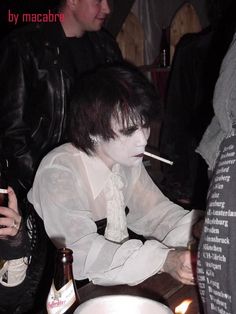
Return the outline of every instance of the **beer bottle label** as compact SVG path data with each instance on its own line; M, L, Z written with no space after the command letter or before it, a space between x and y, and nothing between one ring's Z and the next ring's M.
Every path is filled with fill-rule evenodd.
M55 286L53 281L48 297L47 302L47 312L50 314L62 314L66 312L73 304L76 300L76 297L72 280L71 280L59 290L56 290Z

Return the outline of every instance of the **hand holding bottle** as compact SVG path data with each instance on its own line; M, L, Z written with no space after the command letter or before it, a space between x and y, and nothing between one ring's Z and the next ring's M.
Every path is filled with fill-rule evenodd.
M7 191L8 199L8 207L4 206L0 206L0 259L8 260L17 259L23 257L28 256L30 249L30 243L26 227L20 214L19 213L17 199L15 194L12 188L8 187Z
M21 222L21 217L18 211L17 200L16 196L12 188L8 186L7 192L8 190L8 207L1 206L0 209L0 237L11 236L15 236L18 232Z

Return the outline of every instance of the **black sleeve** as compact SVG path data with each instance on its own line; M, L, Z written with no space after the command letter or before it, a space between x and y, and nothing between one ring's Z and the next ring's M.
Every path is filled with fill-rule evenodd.
M8 236L0 238L0 259L7 260L18 259L24 257L30 257L31 253L31 250L30 237L32 238L28 229L27 223L29 223L29 221L30 213L26 214L27 209L24 209L25 214L23 218L22 216L21 224L17 233L15 236Z
M30 147L30 130L25 121L25 113L27 105L31 79L27 71L32 67L29 56L26 59L26 44L25 46L21 44L14 38L9 37L1 43L0 50L0 127L1 141L2 148L9 163L9 184L13 187L17 194L19 190L28 190L31 185L32 178L34 173L34 158L33 153Z
M21 252L19 255L29 256L25 260L28 264L26 275L26 277L22 283L15 287L5 287L0 284L0 313L25 313L29 311L29 313L44 313L45 309L42 311L46 304L46 300L50 287L53 275L54 257L54 253L55 249L46 234L42 220L39 217L32 206L25 200L22 205L24 208L24 215L25 227L24 231L27 231L27 239L22 240ZM0 251L2 253L1 246Z

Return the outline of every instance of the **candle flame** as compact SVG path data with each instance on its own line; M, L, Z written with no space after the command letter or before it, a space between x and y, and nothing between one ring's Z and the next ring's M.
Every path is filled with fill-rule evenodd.
M192 300L190 299L186 299L188 300L185 300L175 308L175 314L185 314L189 306L192 302Z

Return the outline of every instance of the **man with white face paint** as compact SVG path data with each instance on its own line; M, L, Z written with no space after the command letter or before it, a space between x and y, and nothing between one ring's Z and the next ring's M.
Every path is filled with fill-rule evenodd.
M56 247L70 247L74 253L74 277L79 281L87 278L96 284L105 285L127 284L134 285L161 271L168 272L175 278L186 284L194 284L194 275L192 269L190 252L184 248L191 239L191 226L197 219L196 211L189 212L174 204L167 199L153 182L143 166L142 160L150 131L150 123L158 114L160 103L155 90L146 78L135 68L129 65L118 65L99 69L80 80L78 87L71 104L70 131L70 142L53 150L43 159L37 172L33 186L27 197L43 220L46 231ZM147 238L142 242L139 238L130 238L129 231Z
M105 141L101 139L99 144L96 150L97 155L104 161L107 166L111 169L115 163L119 163L126 166L132 166L136 165L141 162L144 155L145 147L150 134L150 128L138 124L125 127L124 129L122 124L112 120L111 126L113 130L116 135L115 139L111 139L110 141Z

